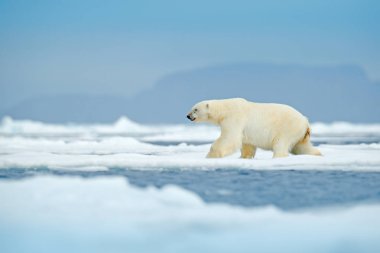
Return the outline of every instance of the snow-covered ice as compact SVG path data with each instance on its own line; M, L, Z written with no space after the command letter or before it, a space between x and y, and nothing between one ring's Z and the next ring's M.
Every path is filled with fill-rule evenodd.
M192 145L182 144L171 146L162 146L143 143L131 138L109 138L98 141L73 141L69 142L40 139L18 138L3 138L0 144L2 148L0 159L0 168L4 169L11 168L40 168L82 170L86 168L139 168L144 169L151 168L206 169L229 168L260 169L298 169L343 170L376 171L380 171L380 144L339 145L323 145L319 146L324 157L312 156L292 156L281 159L272 159L272 153L268 151L258 151L254 160L240 159L238 154L222 159L205 159L206 155L210 145Z
M348 177L355 177L361 173L366 173L370 176L380 172L380 124L320 123L312 124L313 140L323 153L323 157L307 156L291 156L280 159L272 159L272 152L259 150L254 160L240 159L238 153L222 159L206 159L205 156L213 140L218 137L219 131L216 127L204 125L142 125L123 117L111 124L49 124L26 120L15 120L7 116L0 122L0 175L6 176L0 182L0 252L232 252L362 252L380 252L380 206L376 200L380 198L375 189L367 203L360 193L353 195L359 202L350 202L349 192L339 206L299 209L288 211L269 205L250 206L232 205L222 202L205 202L204 198L183 186L192 180L177 185L165 184L161 189L150 185L144 188L138 187L124 177L113 175L113 171L133 169L139 172L166 170L180 173L197 171L206 172L216 172L220 169L241 170L260 173L266 171L288 170L309 173L316 170L332 175L344 171L349 173ZM17 181L7 173L24 173L28 171L43 171L34 177L23 177ZM355 179L364 189L377 187L376 175L373 182L365 182ZM330 191L316 191L311 197L324 198ZM215 188L221 196L230 194L235 185L227 190ZM96 177L85 179L81 173L98 173ZM57 172L44 175L43 170ZM315 184L313 190L326 185ZM106 172L108 177L98 176ZM343 185L340 189L351 188Z
M3 119L0 128L0 168L40 168L82 170L92 170L112 168L170 168L193 169L237 168L254 169L296 169L343 170L380 171L380 125L376 124L368 125L358 125L346 123L339 123L325 124L319 123L313 124L313 141L323 143L319 147L323 155L322 157L308 156L292 156L281 159L271 159L272 153L267 151L259 150L254 160L239 159L238 153L223 159L206 159L205 157L212 141L219 135L219 130L213 126L195 125L166 125L153 126L141 125L123 117L113 124L105 125L56 125L30 121L18 121L8 117ZM161 142L159 146L156 141Z
M176 186L167 186L161 189L150 187L144 189L136 188L121 178L89 179L58 177L41 177L18 181L8 181L0 183L0 241L3 252L113 252L165 252L310 252L377 252L380 248L380 205L366 205L355 207L285 212L270 206L262 208L245 208L229 206L224 204L206 204L197 196Z

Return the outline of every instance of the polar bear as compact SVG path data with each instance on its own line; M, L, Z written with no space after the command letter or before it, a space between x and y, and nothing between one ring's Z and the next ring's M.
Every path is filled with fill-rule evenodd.
M208 122L220 126L221 130L221 136L213 143L207 156L209 158L218 158L227 156L235 152L236 150L241 149L241 158L254 158L257 148L273 151L273 157L275 158L288 156L289 152L296 154L321 155L320 151L311 145L310 138L310 127L307 118L290 106L281 104L261 103L253 103L241 98L234 98L230 99L214 100L203 101L196 104L187 115L188 119L195 122Z

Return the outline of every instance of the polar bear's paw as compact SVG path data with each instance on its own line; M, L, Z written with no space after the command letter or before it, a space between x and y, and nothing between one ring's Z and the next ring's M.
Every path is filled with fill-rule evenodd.
M241 150L241 156L240 158L246 159L250 159L254 157L256 152L256 147L252 145L248 144L243 144Z
M207 158L220 158L224 157L224 156L220 150L216 150L211 148L209 152L206 157Z

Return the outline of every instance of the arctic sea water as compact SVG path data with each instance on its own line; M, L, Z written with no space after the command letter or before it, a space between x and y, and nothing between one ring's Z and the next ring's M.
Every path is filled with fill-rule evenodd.
M313 123L313 141L322 151L324 157L296 156L272 160L270 152L260 150L254 160L240 160L237 153L229 158L208 160L204 158L211 143L218 135L218 129L207 126L177 125L140 125L124 117L110 125L55 125L23 120L16 120L6 117L0 123L0 252L238 252L380 252L380 124L362 125L346 123Z

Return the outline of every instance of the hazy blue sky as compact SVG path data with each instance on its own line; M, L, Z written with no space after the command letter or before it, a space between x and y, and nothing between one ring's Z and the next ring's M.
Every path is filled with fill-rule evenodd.
M363 67L372 80L380 80L380 1L360 0L293 1L277 0L255 1L251 0L219 1L194 0L190 1L137 0L133 1L78 1L0 0L0 108L8 106L35 95L61 93L115 94L130 96L154 84L157 79L171 72L222 63L237 62L261 62L329 65L344 64L355 64Z

